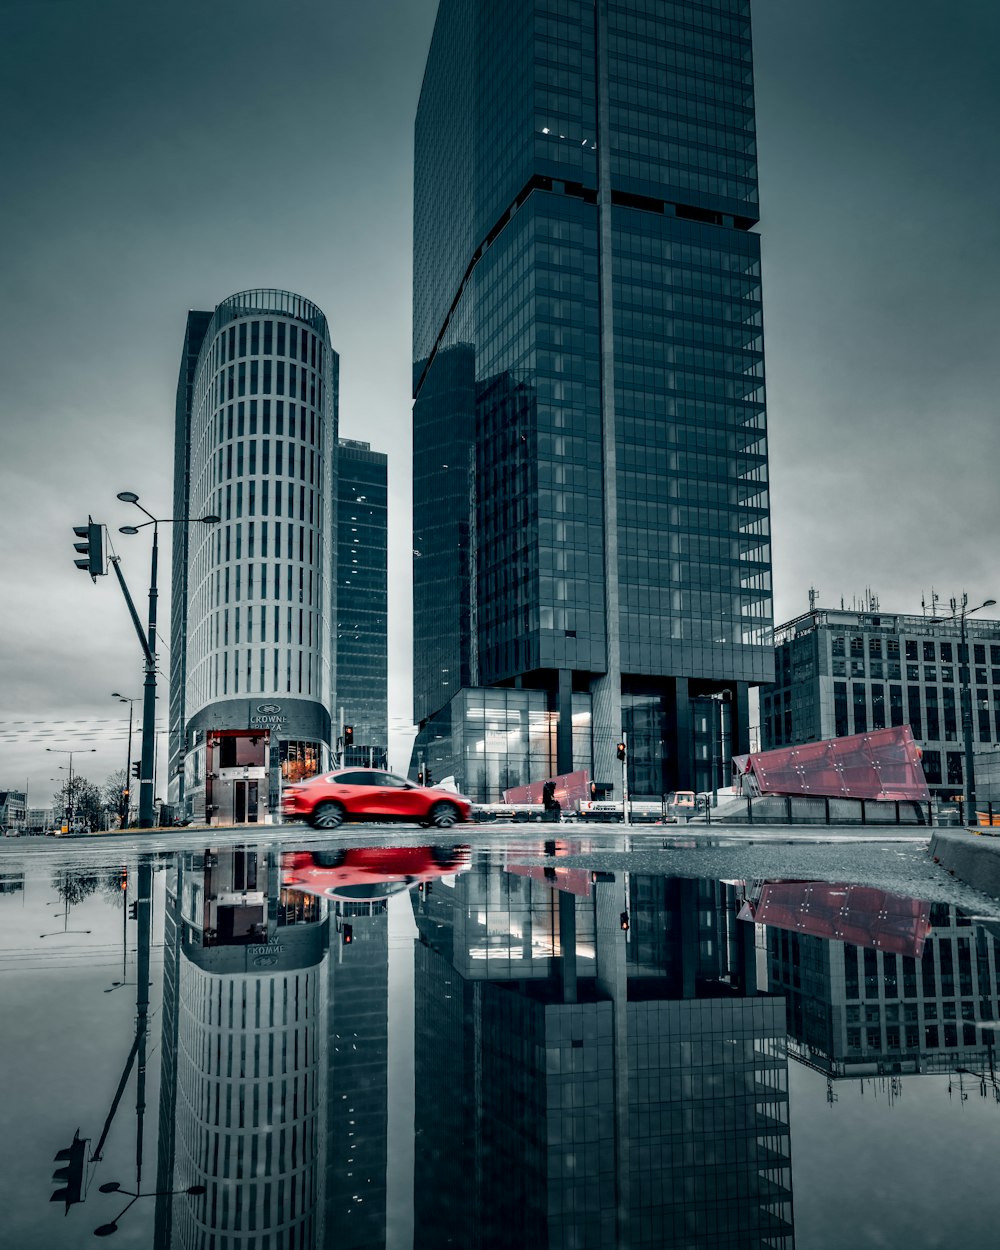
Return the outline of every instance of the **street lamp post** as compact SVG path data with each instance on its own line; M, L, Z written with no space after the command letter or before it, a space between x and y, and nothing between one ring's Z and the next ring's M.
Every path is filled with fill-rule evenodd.
M70 833L73 819L73 754L96 752L96 748L75 749L71 750L49 748L45 750L50 753L61 753L69 755L69 779L67 785L67 802L65 808L65 812L67 823L67 831Z
M145 667L140 774L139 814L138 823L140 828L151 828L154 823L155 704L156 698L156 637L157 615L158 528L160 524L186 524L197 521L206 524L217 524L221 518L213 513L201 517L157 518L142 505L134 491L118 492L117 499L133 504L150 519L136 526L120 526L121 534L134 535L149 525L153 525L153 536L148 606L148 623L144 645Z
M112 697L123 703L129 703L129 724L127 750L127 759L125 775L125 783L121 814L122 828L127 828L129 823L129 815L131 804L131 756L133 725L133 709L136 698L124 696L117 692L113 692Z
M958 620L960 629L959 666L961 689L961 707L964 759L964 808L966 825L976 822L976 796L971 695L971 661L967 639L966 617L970 614L995 605L997 600L989 598L973 608L968 608L968 594L963 592L960 602L952 597L950 604L952 611L950 616L930 618L932 623L943 623Z

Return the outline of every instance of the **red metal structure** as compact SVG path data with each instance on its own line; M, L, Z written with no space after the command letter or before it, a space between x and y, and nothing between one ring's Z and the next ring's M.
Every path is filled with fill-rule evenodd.
M510 804L540 804L544 802L543 788L549 783L553 784L552 796L564 812L579 810L580 803L591 799L589 776L587 770L579 770L508 789L504 793L504 802Z
M930 797L921 762L921 753L908 724L854 735L734 757L734 789L753 797L767 794L824 796L926 802Z

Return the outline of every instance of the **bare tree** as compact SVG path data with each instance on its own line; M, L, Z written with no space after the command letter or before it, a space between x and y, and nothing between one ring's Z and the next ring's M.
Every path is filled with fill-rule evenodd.
M53 804L57 812L61 812L68 818L71 814L73 820L81 822L93 829L100 829L103 823L104 805L101 789L81 776L74 776L71 789L68 778L53 796Z
M129 788L127 772L124 768L112 772L107 777L102 788L102 796L105 809L110 812L117 814L124 826L127 816L127 811L130 800L128 792Z

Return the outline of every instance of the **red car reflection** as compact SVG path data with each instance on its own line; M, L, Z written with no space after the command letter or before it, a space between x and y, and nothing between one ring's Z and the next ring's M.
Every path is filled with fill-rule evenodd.
M470 817L471 805L467 798L451 791L419 786L399 776L373 769L353 768L322 775L286 789L281 797L284 820L305 819L316 829L334 829L347 820L403 820L441 828L448 828Z
M284 887L323 897L352 901L374 900L404 891L418 883L430 881L469 869L471 849L467 846L437 847L364 847L333 851L287 852L282 855L282 883Z

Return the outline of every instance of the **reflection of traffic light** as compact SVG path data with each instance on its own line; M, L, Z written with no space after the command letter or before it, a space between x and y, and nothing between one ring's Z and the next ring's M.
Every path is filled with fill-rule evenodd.
M76 567L89 573L93 579L105 574L105 567L103 549L103 527L88 518L88 525L74 526L74 534L78 540L74 545L74 549L80 556L75 561Z
M140 777L141 761L137 761L132 763L132 776L137 779L141 778Z
M120 889L123 891L127 891L128 885L128 877L127 870L122 869L120 879Z
M354 729L352 725L344 725L344 745L349 746L353 745L354 737Z
M65 1213L68 1214L71 1205L84 1201L84 1192L87 1139L81 1139L77 1128L72 1144L69 1147L59 1150L54 1158L56 1162L63 1162L67 1165L53 1171L52 1180L64 1182L64 1186L54 1191L49 1201L63 1201L65 1205Z
M617 759L623 762L626 758L626 746L624 742L619 742L617 745Z
M342 928L342 939L344 946L353 943L353 926L350 924L344 924Z
M629 929L629 916L627 911L622 911L620 914L620 926L623 931L627 932Z

